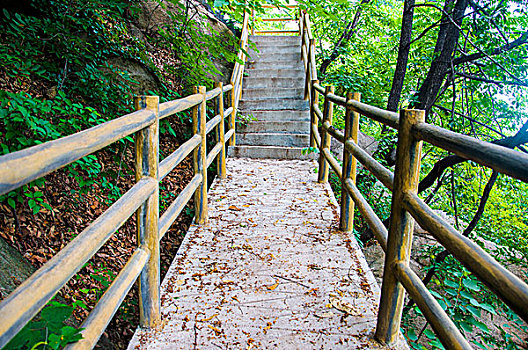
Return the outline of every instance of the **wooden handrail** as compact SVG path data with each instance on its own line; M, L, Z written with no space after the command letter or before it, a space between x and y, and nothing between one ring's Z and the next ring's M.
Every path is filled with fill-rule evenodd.
M423 111L403 111L399 114L362 103L358 99L345 98L334 94L331 87L322 87L316 78L314 51L310 49L311 26L308 15L301 11L302 45L301 51L306 73L306 85L305 96L309 100L311 121L310 132L310 146L319 148L319 181L327 182L329 165L340 178L344 191L342 195L341 228L346 231L351 229L349 223L353 215L354 208L347 200L352 199L387 255L382 288L382 296L376 332L376 338L383 343L393 344L398 336L403 296L401 286L406 289L422 311L446 348L470 349L469 345L417 276L408 267L412 235L411 216L472 272L515 312L528 323L528 285L507 270L475 243L462 235L433 212L416 194L420 156L420 145L422 140L463 157L528 183L528 155L494 144L456 133L423 122ZM397 166L395 174L384 167L348 137L347 130L353 122L353 112L398 130ZM348 162L352 159L356 159L393 193L392 199L390 233L354 184L351 168L349 177ZM344 133L332 127L331 109L332 103L346 108ZM344 144L343 169L329 150L330 137ZM319 94L323 95L324 106L323 111L319 108Z
M159 273L159 242L194 194L195 198L196 223L203 223L207 218L207 167L217 158L219 178L225 178L225 142L234 142L236 110L241 96L244 65L237 62L230 84L217 84L213 90L206 91L205 87L197 87L195 93L186 97L160 104L158 96L141 96L134 99L136 111L81 132L0 157L0 194L4 194L54 171L130 135L136 135L136 184L65 247L0 303L0 348L4 347L54 296L131 216L136 213L139 246L128 262L111 284L82 325L83 340L69 345L68 349L86 349L94 346L128 292L140 275L140 326L153 327L160 321ZM159 163L158 141L159 137L159 120L190 109L193 109L193 136L166 158ZM158 203L159 182L192 152L194 152L194 177L160 218ZM247 12L244 19L239 59L245 63L249 29ZM205 148L206 135L215 129L216 144L208 155ZM206 103L212 99L215 103L215 117L206 123ZM224 107L224 93L228 95L228 108ZM224 128L225 118L228 118L228 130Z

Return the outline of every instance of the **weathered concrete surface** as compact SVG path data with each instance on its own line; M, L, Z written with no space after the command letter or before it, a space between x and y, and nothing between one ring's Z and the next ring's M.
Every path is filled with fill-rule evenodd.
M316 184L315 162L244 159L228 158L228 179L214 182L209 193L210 219L207 225L191 227L162 285L162 323L157 329L137 332L128 349L383 349L371 338L375 326L379 289L355 240L337 231L337 204L328 184Z

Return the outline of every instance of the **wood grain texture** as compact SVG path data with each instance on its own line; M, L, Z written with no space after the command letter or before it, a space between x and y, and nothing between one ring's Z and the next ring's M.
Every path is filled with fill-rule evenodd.
M218 87L218 83L214 83L216 87L212 90L207 91L206 94L206 100L208 101L219 96L222 92L222 88Z
M139 322L141 327L155 327L160 321L160 299L159 295L160 277L160 262L158 233L159 203L159 118L156 118L156 122L144 129L136 132L135 152L136 156L135 169L136 182L146 178L152 178L157 180L156 190L138 209L136 213L138 244L147 248L150 253L149 259L139 277ZM146 109L154 112L157 117L159 113L159 96L139 96L134 98L134 105L136 109Z
M330 149L331 141L330 136L327 131L323 127L321 134L321 141L319 161L318 178L318 183L325 183L328 181L329 171L329 165L324 154L324 149ZM328 98L328 94L333 93L335 87L331 86L327 86L325 90L325 94L323 110L323 118L322 120L323 124L327 123L332 126L333 112L333 104Z
M191 199L196 190L200 185L203 179L201 174L196 174L185 188L181 192L166 210L160 218L159 221L159 239L161 240L165 234Z
M166 102L159 105L159 118L162 119L177 113L184 111L193 107L201 103L204 96L198 94L194 94L189 96L176 100Z
M340 205L341 209L340 218L340 229L345 232L353 232L354 208L354 203L347 191L344 191L341 196L341 201ZM359 128L359 114L350 108L347 108L345 114L345 119L344 138L343 142L347 139L357 144ZM341 182L343 186L347 179L350 179L352 183L356 184L356 176L357 166L355 157L344 148L342 161L343 167ZM358 101L361 99L361 94L357 93L347 93L347 101L354 99Z
M446 349L457 349L469 350L473 349L449 317L419 278L410 268L407 264L401 262L394 264L394 269L397 279L402 283L412 299L415 301L437 335L439 339Z
M227 175L226 170L226 157L225 134L225 115L224 104L223 83L220 82L215 85L219 88L221 92L218 96L215 101L215 112L220 116L220 121L216 130L216 139L217 143L221 144L222 150L218 153L217 160L217 176L222 179L226 178Z
M406 192L416 193L419 180L419 174L422 142L414 138L411 133L412 126L425 120L425 112L416 110L401 110L400 115L400 127L398 135L397 156L394 179L394 187L391 206L391 213L381 295L380 306L375 338L382 343L390 346L396 342L399 335L401 318L405 292L403 287L396 278L393 267L395 263L401 262L405 264L409 263L412 241L414 220L402 205L403 197Z
M452 152L460 156L474 161L478 163L528 183L528 155L508 148L483 141L477 139L469 136L460 134L432 125L424 123L420 123L413 127L413 135L436 146Z
M195 222L200 225L206 223L208 214L207 205L207 169L206 162L207 158L206 153L206 103L205 99L206 89L204 86L194 87L195 92L203 95L204 97L201 104L193 108L193 135L197 134L201 136L201 143L195 149L193 155L193 165L194 175L200 174L203 180L195 191L194 201L195 205Z
M434 213L434 211L417 196L416 193L405 193L403 200L403 205L413 216L420 225L429 232L458 260L467 268L474 273L476 277L489 287L492 291L526 322L528 322L528 285L501 265L477 244L461 234L447 222Z
M20 151L7 154L0 157L0 195L11 191L94 152L103 148L152 124L156 118L155 114L150 111L143 110L134 112L113 120L78 133L28 148Z
M210 151L207 156L206 161L206 167L209 167L214 162L215 158L219 155L222 150L223 146L221 143L217 143Z
M105 292L89 315L79 328L84 328L81 332L83 338L77 342L66 346L64 350L72 350L91 349L95 347L99 339L135 282L147 262L150 255L147 249L138 248Z
M145 178L135 185L73 240L24 282L0 304L0 348L4 347L10 339L16 335L26 323L30 321L62 287L100 248L113 234L157 189L157 180L150 178Z
M338 177L339 178L343 177L342 176L342 168L341 166L330 151L329 149L323 148L322 151L326 160L329 164Z
M207 121L206 125L206 129L205 131L206 135L210 133L214 128L218 126L218 125L222 119L220 115L217 114L216 116L208 121Z
M317 130L320 116L316 112L316 106L318 109L319 99L319 92L313 88L314 84L318 84L320 82L317 80L312 80L311 83L312 89L311 87L310 108L310 118L311 122L310 133L310 147L319 147L316 143L320 144L320 142L316 142L316 133L318 134Z

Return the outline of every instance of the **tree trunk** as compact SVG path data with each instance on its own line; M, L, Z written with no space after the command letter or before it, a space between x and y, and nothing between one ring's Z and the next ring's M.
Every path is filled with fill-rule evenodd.
M397 111L403 87L406 71L411 40L414 9L415 0L405 0L402 19L402 23L399 47L396 67L388 100L387 109L391 111Z
M450 17L444 16L443 23L440 28L435 49L435 53L439 53L435 57L424 81L421 86L417 95L417 102L412 104L412 108L422 109L426 111L426 119L436 99L445 77L452 64L452 57L459 39L460 32L459 28L463 20L464 13L469 3L469 0L457 0L452 11L450 9L454 0L446 0L444 10Z

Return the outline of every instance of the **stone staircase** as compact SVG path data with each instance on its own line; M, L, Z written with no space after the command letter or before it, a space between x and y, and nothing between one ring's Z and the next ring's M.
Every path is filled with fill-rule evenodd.
M230 148L230 155L237 157L288 159L313 159L313 154L303 155L301 150L309 146L309 130L310 124L309 103L303 99L305 79L304 70L301 58L301 40L299 36L251 36L250 40L255 43L258 51L250 50L242 96L239 107L240 113L247 116L251 115L257 119L245 125L237 125L237 145Z

